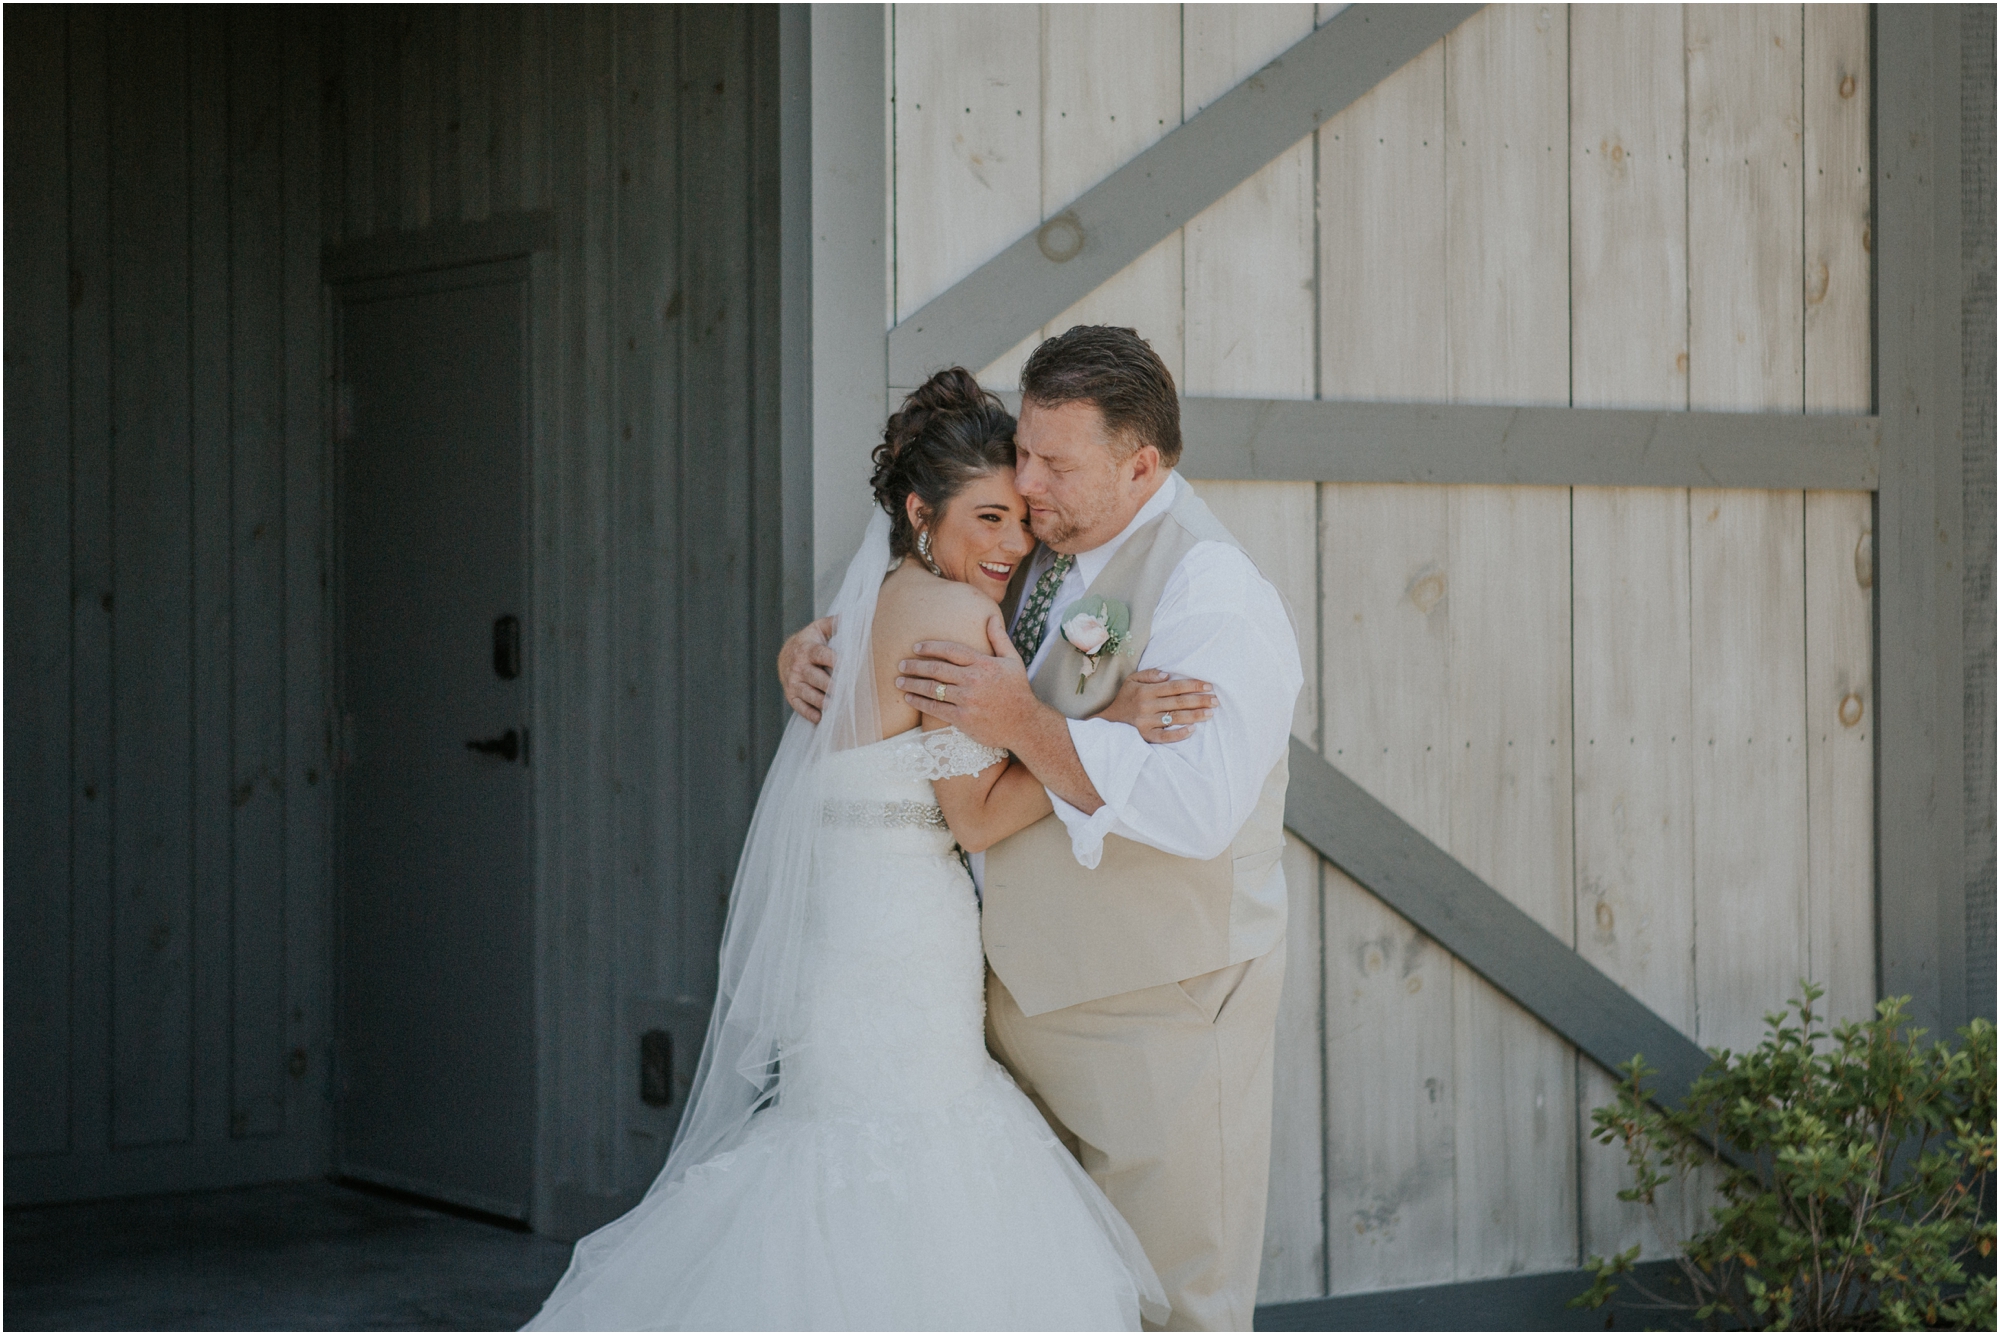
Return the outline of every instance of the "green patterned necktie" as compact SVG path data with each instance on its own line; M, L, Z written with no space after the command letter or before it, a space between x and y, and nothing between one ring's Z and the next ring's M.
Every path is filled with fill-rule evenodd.
M1013 644L1025 663L1031 662L1039 649L1046 631L1050 607L1058 589L1075 560L1072 554L1060 554L1038 580L1011 634Z

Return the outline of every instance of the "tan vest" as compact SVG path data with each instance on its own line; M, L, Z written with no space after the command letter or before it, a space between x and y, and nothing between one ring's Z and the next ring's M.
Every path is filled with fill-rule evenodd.
M1113 834L1106 837L1100 866L1090 871L1076 863L1067 829L1053 814L995 845L985 853L982 933L988 961L1027 1016L1191 977L1263 954L1277 944L1287 923L1282 883L1271 874L1284 849L1283 814L1288 771L1284 752L1264 785L1258 804L1226 852L1210 861L1174 856ZM1087 591L1126 602L1132 614L1126 647L1076 689L1083 655L1057 637L1031 682L1039 699L1069 718L1089 717L1109 704L1126 675L1135 670L1150 637L1153 614L1171 573L1195 544L1211 539L1240 546L1189 487L1169 511L1130 536ZM1052 610L1048 635L1059 637L1058 607Z

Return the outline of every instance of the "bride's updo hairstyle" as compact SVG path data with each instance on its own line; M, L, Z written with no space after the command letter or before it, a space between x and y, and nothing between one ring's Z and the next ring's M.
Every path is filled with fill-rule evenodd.
M882 443L873 450L874 471L871 480L874 496L892 520L891 553L899 558L915 552L916 534L908 516L906 498L914 492L932 517L939 515L952 498L975 478L1014 464L1015 419L996 396L980 387L972 375L960 366L938 372L906 398L899 411L888 418Z

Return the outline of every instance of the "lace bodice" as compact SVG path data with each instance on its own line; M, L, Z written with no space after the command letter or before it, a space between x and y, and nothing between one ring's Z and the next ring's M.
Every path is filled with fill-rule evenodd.
M976 898L932 789L933 781L980 772L1007 757L953 730L911 731L830 756L803 949L801 1027L782 1053L786 1102L818 1110L921 1105L957 1096L981 1079L990 1067L983 1040L983 969Z
M822 806L822 826L844 829L949 832L931 786L933 781L976 774L1006 759L1008 752L980 744L952 727L927 732L914 728L870 745L830 756L828 794Z

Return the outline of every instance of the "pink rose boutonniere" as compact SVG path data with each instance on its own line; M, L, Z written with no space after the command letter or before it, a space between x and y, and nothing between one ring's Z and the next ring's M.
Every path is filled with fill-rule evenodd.
M1081 694L1089 677L1094 673L1102 659L1115 658L1123 649L1130 622L1130 610L1123 601L1090 594L1065 608L1057 621L1063 638L1084 657L1076 691Z

